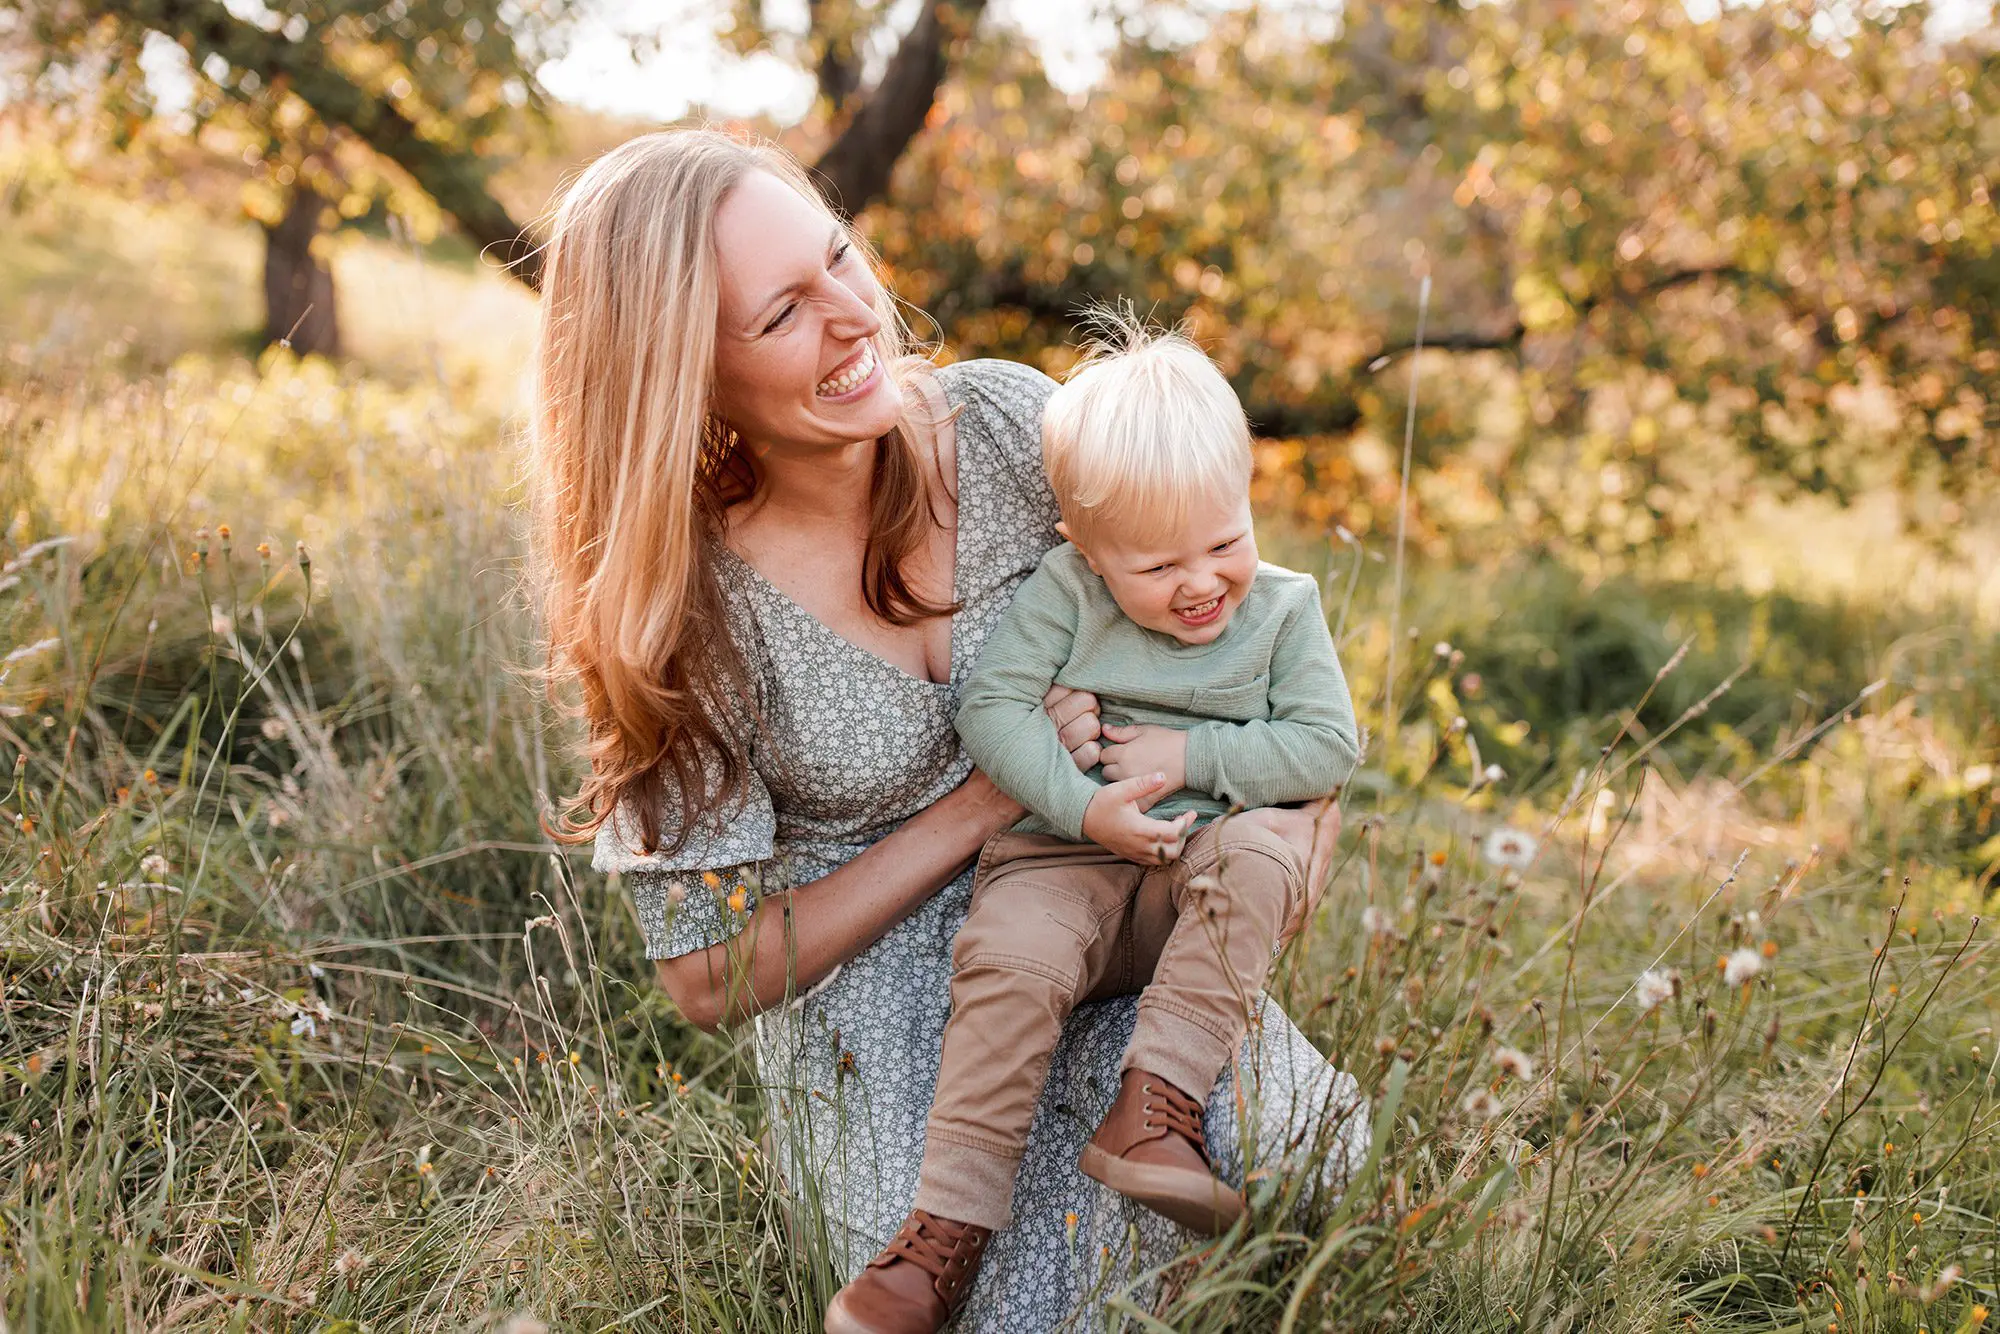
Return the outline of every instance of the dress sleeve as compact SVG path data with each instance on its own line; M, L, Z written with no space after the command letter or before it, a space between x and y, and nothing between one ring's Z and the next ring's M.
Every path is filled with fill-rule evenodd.
M955 363L937 372L949 399L978 418L981 438L987 442L1023 511L1023 519L1049 533L1049 546L1061 540L1052 533L1060 512L1044 471L1042 447L1042 416L1048 399L1057 387L1055 380L1033 367L1002 359L984 358ZM967 434L960 432L961 449Z
M738 796L699 813L686 838L672 852L644 849L635 812L624 801L597 831L592 868L620 876L631 893L650 959L671 958L722 943L740 933L763 891L778 889L774 851L777 821L771 795L751 755ZM739 588L726 601L729 635L750 661L750 679L758 698L730 708L729 726L755 737L755 717L763 708L761 679L754 665L762 648L761 633ZM663 845L670 845L681 819L681 793L669 784L663 784L656 812ZM719 758L705 755L704 783L713 792L721 779Z
M669 853L641 851L636 820L623 804L598 831L592 864L595 870L620 874L632 896L649 959L671 958L725 942L740 932L763 892L773 863L776 817L768 791L754 769L749 770L741 797L729 805L703 814L679 849ZM664 792L660 812L662 831L670 831L679 819L679 794Z

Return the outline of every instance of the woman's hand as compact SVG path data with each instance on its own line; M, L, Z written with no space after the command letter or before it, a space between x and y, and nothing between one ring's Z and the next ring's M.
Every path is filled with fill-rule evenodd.
M1080 772L1087 772L1098 763L1101 755L1101 729L1099 700L1089 692L1054 684L1044 696L1044 710L1057 728L1060 739Z
M1287 944L1316 914L1324 893L1341 826L1341 812L1333 797L1327 797L1298 808L1268 807L1245 811L1233 818L1269 829L1293 847L1307 869L1303 898L1280 930L1279 945Z

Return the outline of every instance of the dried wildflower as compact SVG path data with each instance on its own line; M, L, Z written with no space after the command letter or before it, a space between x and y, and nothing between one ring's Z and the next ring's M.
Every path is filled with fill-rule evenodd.
M290 1025L290 1031L293 1036L317 1037L317 1026L313 1016L307 1011L301 1009L296 1011Z
M370 1261L357 1249L350 1247L342 1252L334 1264L334 1271L337 1276L351 1280L356 1275L366 1268Z
M1745 947L1737 949L1721 961L1725 984L1734 987L1748 984L1763 970L1763 958L1757 950Z
M61 645L60 637L48 637L14 649L0 659L0 665L10 665L50 650Z
M712 870L705 870L701 872L700 878L705 886L712 890L719 890L722 882L718 873Z
M1645 1013L1651 1012L1678 994L1679 984L1678 974L1656 969L1648 969L1641 973L1634 984L1633 996L1635 1004Z
M1534 1067L1532 1058L1524 1052L1515 1048L1502 1046L1494 1052L1493 1059L1495 1064L1503 1073L1523 1082L1533 1079Z
M150 880L160 880L167 876L171 869L168 860L158 852L151 852L141 859L139 870Z
M1389 915L1375 905L1371 904L1363 908L1361 916L1361 927L1371 937L1385 938L1394 934L1394 927Z
M155 770L151 768L146 768L142 774L142 779L145 783L150 785L157 782L157 774Z
M1538 849L1537 840L1524 832L1510 828L1500 828L1489 834L1483 844L1482 852L1488 862L1506 869L1518 871L1527 869L1532 863Z
M1470 1091L1460 1100L1460 1109L1475 1120L1486 1121L1497 1118L1504 1109L1499 1099L1489 1090L1482 1087Z
M729 895L726 901L728 908L733 912L743 912L747 905L747 888L739 884Z
M1765 959L1773 959L1779 951L1779 947L1776 941L1766 939L1760 947L1760 952Z
M281 719L274 717L267 717L260 723L260 732L265 739L275 741L281 739L285 734L286 730L285 725Z
M677 879L668 884L666 895L669 904L678 908L686 899L687 891L684 883Z
M1958 1280L1963 1272L1958 1264L1950 1264L1940 1271L1931 1282L1920 1286L1916 1293L1917 1299L1925 1305L1939 1300Z

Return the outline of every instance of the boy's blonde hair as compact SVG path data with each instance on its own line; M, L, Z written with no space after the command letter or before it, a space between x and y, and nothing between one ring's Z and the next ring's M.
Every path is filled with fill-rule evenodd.
M1124 539L1142 543L1179 532L1195 504L1203 498L1247 492L1252 469L1251 435L1241 404L1220 371L1190 338L1181 332L1149 329L1126 311L1097 311L1092 320L1099 331L1081 364L1049 398L1042 423L1045 468L1071 537L1086 546L1093 535L1116 531Z

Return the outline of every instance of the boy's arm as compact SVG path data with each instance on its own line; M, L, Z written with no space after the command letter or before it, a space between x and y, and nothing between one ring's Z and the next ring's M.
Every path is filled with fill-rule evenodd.
M1083 841L1083 815L1100 784L1080 773L1043 706L1043 698L1070 657L1081 607L1073 592L1043 566L1025 580L986 643L965 688L955 720L960 737L975 764L1000 788L1070 839Z
M1305 585L1274 646L1270 670L1270 719L1239 723L1203 722L1187 731L1186 786L1246 808L1323 798L1348 780L1359 758L1358 726L1348 689L1314 586Z

